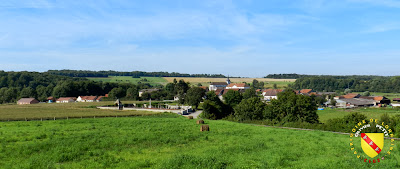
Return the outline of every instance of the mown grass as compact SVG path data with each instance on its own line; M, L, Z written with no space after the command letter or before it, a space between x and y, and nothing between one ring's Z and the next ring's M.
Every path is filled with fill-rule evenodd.
M342 109L338 108L334 109L327 108L324 110L318 110L317 112L319 116L319 120L324 123L328 120L330 119L337 118L341 118L354 112L357 112L363 114L369 118L380 119L381 115L385 114L386 113L390 116L400 115L400 109L396 108L366 108L346 109Z
M88 79L95 81L109 82L126 83L131 83L136 84L140 82L143 83L148 83L151 85L159 85L159 84L163 85L167 84L167 82L164 78L160 77L147 77L133 78L130 76L110 76L107 78L92 78L88 77ZM146 79L146 81L143 80Z
M139 111L129 111L107 110L100 110L95 107L100 106L107 105L111 105L115 102L109 101L104 102L84 103L44 103L28 105L21 105L11 104L13 105L0 104L0 120L4 121L7 120L14 120L35 119L47 118L51 119L55 117L58 118L63 118L70 117L68 118L77 117L82 117L105 116L140 115L144 115L155 114L155 112ZM132 102L126 101L125 103L130 103Z
M317 131L301 131L263 127L226 121L215 121L205 120L210 127L210 132L200 132L195 120L191 120L175 115L163 114L161 115L127 118L81 119L53 121L6 122L0 123L0 159L0 167L5 168L399 168L400 157L397 148L384 162L377 164L366 164L352 154L349 147L349 136Z

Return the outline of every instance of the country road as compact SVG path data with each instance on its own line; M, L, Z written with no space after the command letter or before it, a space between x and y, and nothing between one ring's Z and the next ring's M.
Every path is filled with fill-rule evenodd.
M186 117L189 116L193 116L194 119L197 119L199 115L203 112L202 110L198 110L198 111L192 113L188 115L182 115Z

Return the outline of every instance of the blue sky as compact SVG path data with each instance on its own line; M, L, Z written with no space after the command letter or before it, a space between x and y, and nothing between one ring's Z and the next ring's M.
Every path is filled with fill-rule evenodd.
M130 71L138 70L147 71L162 71L188 73L220 73L233 76L260 77L272 73L326 74L339 75L357 74L386 75L399 75L400 51L400 1L390 0L242 0L235 1L223 0L170 0L148 1L118 0L109 1L99 0L63 1L59 0L2 0L0 4L0 70L13 71L44 71L52 69L107 70Z

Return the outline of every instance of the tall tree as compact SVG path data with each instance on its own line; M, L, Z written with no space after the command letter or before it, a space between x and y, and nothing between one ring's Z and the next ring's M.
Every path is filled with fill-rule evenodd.
M197 87L193 87L188 90L185 98L185 102L191 106L194 106L196 110L197 109L205 94L205 90L201 88Z
M229 90L228 92L223 95L224 102L228 105L232 107L232 108L241 102L243 97L242 96L239 91Z

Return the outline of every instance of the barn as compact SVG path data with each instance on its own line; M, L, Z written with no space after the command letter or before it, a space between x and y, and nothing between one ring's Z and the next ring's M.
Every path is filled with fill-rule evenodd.
M18 100L17 104L19 105L30 104L36 104L40 102L34 98L20 98L22 99Z

